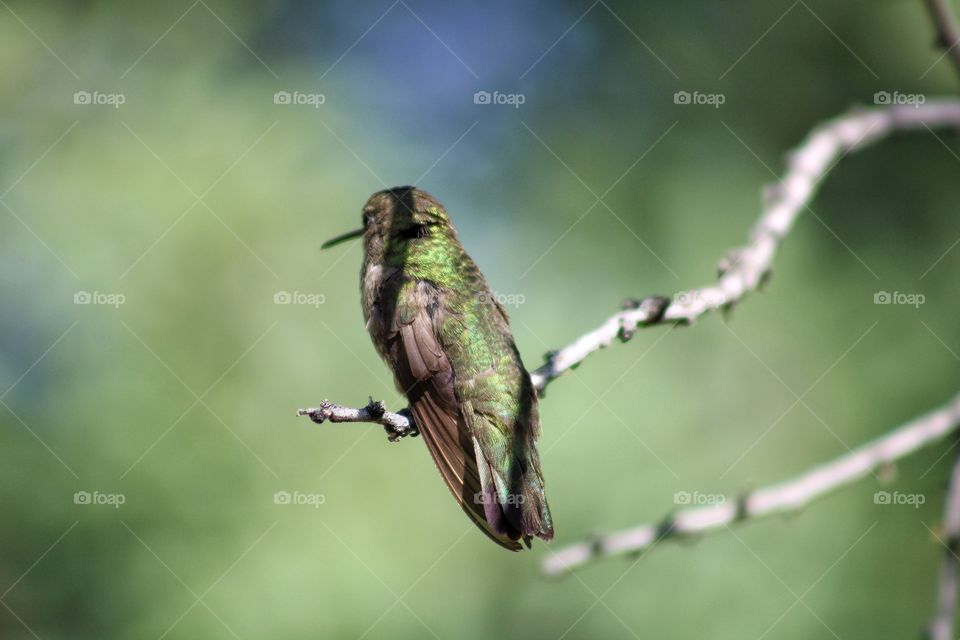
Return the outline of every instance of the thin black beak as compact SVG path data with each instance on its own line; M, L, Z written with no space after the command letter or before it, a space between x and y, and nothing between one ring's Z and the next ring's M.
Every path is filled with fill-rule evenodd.
M361 237L364 233L364 228L360 228L340 235L325 242L321 245L321 249L327 249L346 241L349 240Z

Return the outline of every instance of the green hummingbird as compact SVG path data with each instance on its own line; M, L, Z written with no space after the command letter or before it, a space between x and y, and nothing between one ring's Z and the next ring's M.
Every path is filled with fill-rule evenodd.
M361 273L361 291L364 320L376 349L392 370L398 389L407 397L414 422L445 482L464 512L495 543L517 552L535 536L548 541L554 536L537 447L540 430L537 392L516 348L507 314L471 257L467 254L444 207L430 194L408 185L378 192L371 196L362 210L362 227L324 243L323 249L353 238L363 237L364 257Z

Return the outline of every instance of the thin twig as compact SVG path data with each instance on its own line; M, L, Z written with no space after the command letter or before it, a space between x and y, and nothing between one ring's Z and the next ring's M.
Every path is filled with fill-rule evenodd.
M844 455L782 483L750 492L736 500L717 501L710 505L686 509L672 514L658 524L650 524L591 539L559 550L544 562L543 571L550 576L565 573L598 559L627 554L639 554L663 540L683 538L727 527L738 521L759 519L773 515L798 511L816 499L865 477L878 468L902 458L949 435L960 425L960 394L948 404L914 420Z
M960 547L960 451L958 451L953 465L945 502L943 529L944 538L941 542L945 548L941 568L937 598L937 612L929 626L928 632L931 640L953 640L958 590L958 565L960 561L956 553Z
M944 56L949 56L957 72L960 73L960 35L960 28L947 0L923 0L933 21L937 34L937 43L944 51Z
M807 209L821 182L838 161L846 155L899 132L946 127L960 127L960 100L928 100L923 105L896 105L854 110L826 122L813 129L804 142L788 158L786 175L780 182L766 188L762 215L752 230L747 244L730 252L720 265L720 277L715 284L677 294L667 305L665 298L653 296L628 304L626 309L611 316L599 327L581 336L565 347L548 355L546 363L531 373L533 385L542 392L548 384L579 364L591 354L619 340L628 341L639 328L663 324L690 324L710 311L730 308L760 287L770 276L774 257L779 245L803 210ZM386 420L403 430L413 426L408 416L387 413L372 421L364 411L328 403L328 410L337 414L336 422L370 422L381 424ZM300 415L308 415L310 410L301 410Z
M345 407L324 400L318 408L298 409L296 416L309 416L314 423L321 424L327 421L334 423L353 422L375 423L384 426L391 441L395 441L407 435L416 436L418 433L409 414L406 410L396 413L386 411L384 404L371 398L367 406L357 409Z

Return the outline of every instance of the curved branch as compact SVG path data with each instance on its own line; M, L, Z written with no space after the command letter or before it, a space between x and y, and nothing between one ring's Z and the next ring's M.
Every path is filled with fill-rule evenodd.
M563 574L600 558L640 553L667 539L676 539L725 528L738 521L751 520L797 511L818 498L862 479L878 468L907 456L925 446L935 443L960 427L960 394L951 402L827 463L814 468L788 481L750 492L736 500L682 510L667 517L661 523L646 525L595 538L562 549L543 562L543 571L549 575ZM955 494L952 500L960 500Z
M533 384L541 392L554 380L580 363L593 353L612 344L614 340L628 341L639 328L663 324L689 324L712 310L728 309L762 286L769 277L777 249L802 211L808 207L821 182L837 162L848 153L858 150L898 132L945 127L960 127L960 100L929 100L921 105L896 105L854 110L826 122L813 129L804 142L788 158L786 174L780 182L766 188L762 215L752 230L747 244L730 252L720 265L720 277L714 284L680 293L669 301L656 295L628 304L626 309L611 316L601 325L560 350L548 354L546 363L531 373ZM401 414L385 414L379 417L363 410L327 403L330 416L325 418L335 422L370 422L383 425L385 419L403 431L413 427L410 418ZM300 415L323 416L321 409L301 410Z
M762 215L752 230L748 244L731 251L719 266L720 279L714 284L678 294L666 309L658 309L655 304L639 304L613 315L598 328L582 336L566 347L548 356L547 363L532 373L534 384L539 390L600 348L608 347L615 339L628 340L638 328L660 324L689 324L712 310L729 308L763 285L770 275L776 251L796 219L814 197L821 182L840 159L852 151L859 150L896 132L948 126L960 127L960 100L929 101L918 107L903 105L866 109L857 109L828 121L813 129L804 142L789 156L786 175L779 183L767 187Z

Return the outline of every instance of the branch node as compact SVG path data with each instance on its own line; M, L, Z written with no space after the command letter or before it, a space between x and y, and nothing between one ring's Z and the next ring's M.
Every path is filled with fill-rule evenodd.
M749 517L749 502L752 492L748 491L741 494L736 497L734 522L739 522L747 520Z
M641 306L647 308L648 312L648 316L642 326L651 326L662 322L669 307L672 301L669 297L658 295L652 295L644 299Z
M590 549L590 554L594 556L601 556L604 552L604 536L597 532L595 532L589 536L587 541Z
M365 408L372 418L379 420L383 417L386 412L385 404L381 401L374 401L370 395L368 404Z
M620 306L625 311L635 311L642 312L641 317L635 321L622 318L618 332L618 338L623 342L629 341L635 334L638 328L652 326L662 322L666 312L671 303L671 299L667 297L658 295L653 295L640 299L632 298L626 299Z
M674 514L668 514L656 527L656 540L662 540L670 537L677 536L676 523ZM642 551L643 549L637 550Z

